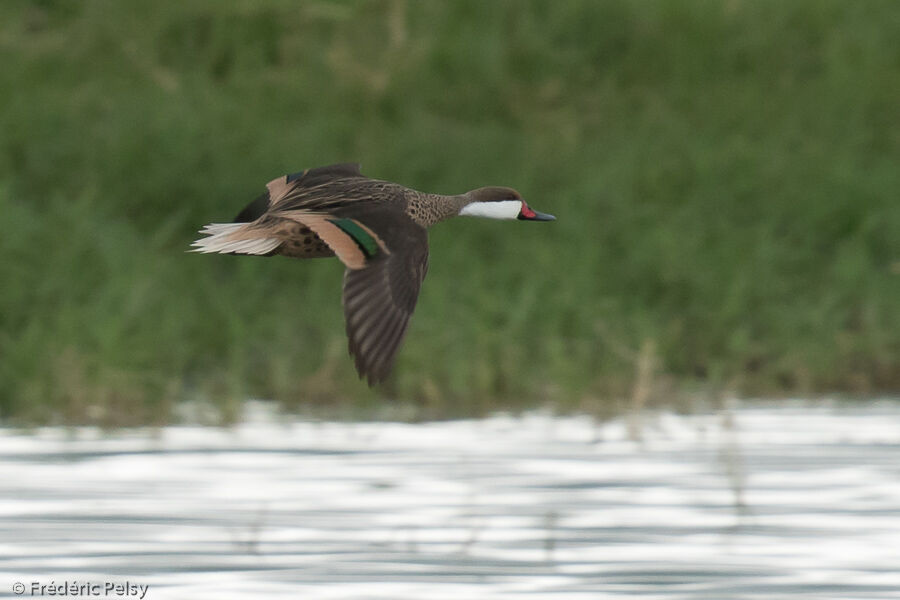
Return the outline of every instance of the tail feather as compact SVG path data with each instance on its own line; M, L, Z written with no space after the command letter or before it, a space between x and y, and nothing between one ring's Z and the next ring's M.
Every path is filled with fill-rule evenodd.
M209 253L231 253L263 255L273 251L282 244L280 239L268 237L256 237L252 229L248 227L246 223L214 223L207 225L198 232L209 237L198 239L191 244L194 252Z

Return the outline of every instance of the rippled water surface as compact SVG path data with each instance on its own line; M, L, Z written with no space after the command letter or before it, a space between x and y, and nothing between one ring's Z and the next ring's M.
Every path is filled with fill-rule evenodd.
M743 406L724 414L646 417L634 442L624 421L597 424L589 418L536 415L426 424L281 422L261 416L235 428L171 427L162 430L104 434L95 430L46 429L28 434L0 428L0 597L13 597L13 585L21 582L30 598L33 584L109 583L148 585L148 600L258 598L429 600L469 598L592 599L633 596L644 598L900 598L900 406L888 402L848 406Z

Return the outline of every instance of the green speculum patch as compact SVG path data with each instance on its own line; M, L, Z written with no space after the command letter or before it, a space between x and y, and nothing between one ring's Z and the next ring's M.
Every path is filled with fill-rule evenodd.
M346 218L328 219L329 222L335 225L352 238L367 258L375 256L379 253L379 246L376 240L363 228L354 220Z

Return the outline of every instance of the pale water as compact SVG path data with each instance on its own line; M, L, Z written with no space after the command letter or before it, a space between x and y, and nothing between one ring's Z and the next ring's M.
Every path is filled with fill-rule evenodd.
M264 415L231 429L185 427L107 434L91 429L46 429L28 434L0 428L0 597L14 597L14 584L21 583L24 597L50 597L48 586L69 585L68 597L138 597L143 589L148 600L262 598L428 600L443 599L761 598L872 599L900 598L900 406L892 404L794 405L742 405L724 414L651 416L630 432L625 420L599 424L586 417L555 418L544 414L425 424L280 422Z

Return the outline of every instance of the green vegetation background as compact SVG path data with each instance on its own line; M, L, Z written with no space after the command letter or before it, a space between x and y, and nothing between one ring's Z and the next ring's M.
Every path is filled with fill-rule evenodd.
M880 393L900 390L900 3L893 0L553 1L250 1L4 0L0 9L0 417L25 422L166 422L182 399L201 400L232 416L244 397L275 398L289 406L368 410L388 400L440 417L548 403L563 409L602 410L624 397L650 402L681 390L733 390L744 394ZM514 185L538 209L558 215L558 222L538 225L457 219L431 231L431 269L391 382L372 392L359 382L346 355L340 300L340 263L185 254L200 225L228 219L276 175L339 161L360 161L366 174L429 191L455 193L486 184Z

